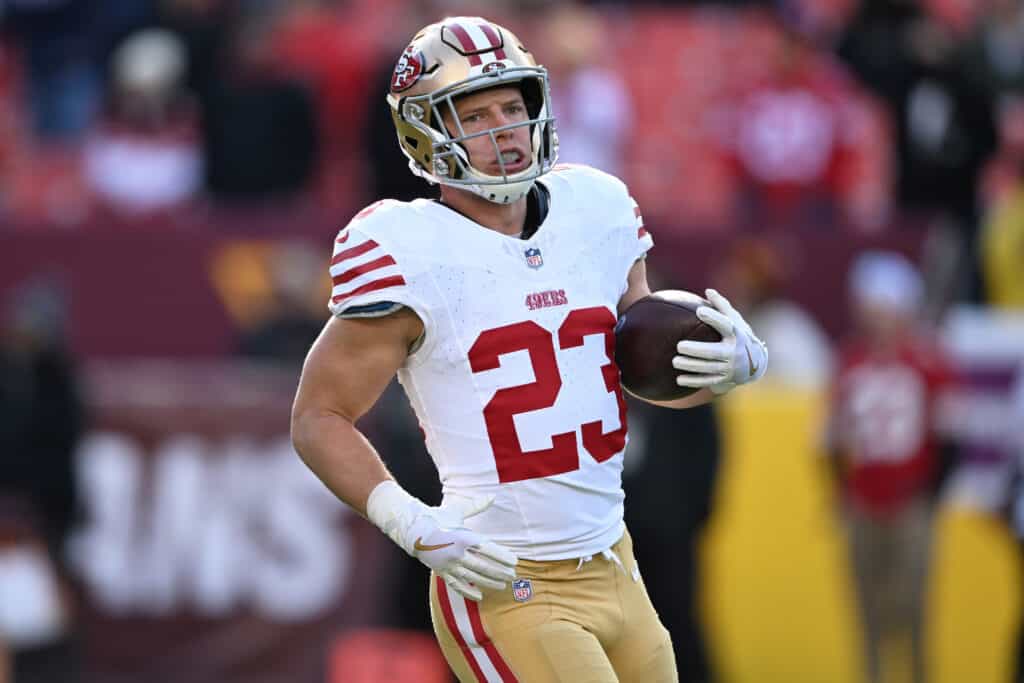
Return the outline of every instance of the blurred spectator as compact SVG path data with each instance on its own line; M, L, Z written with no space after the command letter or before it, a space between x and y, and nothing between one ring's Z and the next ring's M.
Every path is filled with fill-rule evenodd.
M92 122L100 103L102 86L101 73L95 41L95 22L100 0L53 0L47 3L28 0L8 0L3 8L3 24L17 39L23 55L32 131L42 138L74 138L83 133Z
M233 29L224 58L217 68L218 78L204 102L203 140L207 186L216 199L254 202L294 198L309 190L318 161L318 137L314 104L309 92L303 85L282 74L272 49L273 14L263 13L242 17Z
M934 20L943 25L953 35L959 44L967 39L976 28L992 0L916 0L922 9Z
M622 174L622 154L632 119L632 103L621 76L601 61L609 54L605 47L608 41L602 19L591 10L573 3L554 4L542 22L544 29L544 53L536 57L548 68L552 87L552 110L557 119L559 142L559 160L563 162L585 164L616 175Z
M50 141L76 141L89 127L100 110L103 88L103 66L113 45L130 32L155 21L155 2L149 0L9 0L0 6L0 19L22 48L31 116L31 129L40 138Z
M186 54L186 88L197 96L204 104L216 89L222 74L220 68L222 64L230 27L234 18L232 11L233 4L225 0L160 0L160 24L175 33L184 43Z
M988 0L986 13L973 35L963 49L965 69L969 80L984 89L992 98L1008 90L1024 91L1024 6L1017 0Z
M635 555L652 602L663 624L671 633L680 683L706 683L713 680L700 618L700 581L699 542L710 515L720 455L720 440L716 416L710 404L684 411L674 411L629 398L629 442L622 482L630 502L626 507L626 521L633 539ZM666 508L674 512L670 515L665 514Z
M202 174L196 115L190 98L183 88L186 65L185 47L174 34L162 29L149 29L132 35L118 49L113 57L110 104L106 117L87 140L84 152L84 171L87 181L98 198L108 209L127 213L150 212L179 206L194 196L201 186Z
M991 100L982 84L971 80L965 72L953 26L926 13L919 4L908 0L866 0L843 40L839 52L865 84L885 99L893 109L898 151L897 184L901 207L933 215L939 213L955 223L973 269L977 218L976 189L981 166L996 146ZM967 295L978 296L977 272L971 272Z
M1024 174L1024 95L1007 93L1000 97L997 108L998 140L998 147L994 155L987 163L979 183L978 192L983 215L1017 189Z
M679 7L688 6L692 7L703 6L718 6L734 8L740 8L766 6L770 5L775 0L642 0L642 1L628 3L632 5L658 5L666 7ZM586 4L597 5L605 5L622 6L622 0L589 0Z
M882 119L838 63L816 50L808 38L797 32L797 26L779 22L777 43L760 55L766 65L763 73L745 83L716 118L720 144L742 182L741 191L748 225L789 224L817 226L849 223L868 230L879 227L887 215L890 198L887 140Z
M299 366L328 318L322 302L327 298L324 272L325 266L318 250L305 243L284 243L268 256L268 270L271 300L258 320L242 333L237 350L242 355Z
M987 303L1002 308L1015 308L1024 310L1024 217L1024 97L1016 97L1005 100L1000 117L1001 147L995 158L989 165L982 191L990 205L981 229L979 253L981 273L985 287L985 299Z
M0 640L5 640L13 651L14 679L20 683L74 680L77 667L74 643L70 627L70 605L63 587L65 576L63 545L75 517L77 500L74 482L73 453L83 426L82 406L77 390L73 364L62 342L63 303L58 290L50 283L31 283L16 290L7 313L0 346L0 450L6 463L0 470Z
M777 0L778 10L790 27L819 49L830 51L835 47L856 11L860 0Z
M359 160L363 142L360 136L367 110L365 95L372 69L377 37L364 21L358 21L348 3L339 3L333 0L303 0L288 2L272 37L275 59L284 74L309 87L315 98L321 140L318 176L318 202L331 208L350 209L365 203L363 181ZM383 85L390 82L389 77L379 82Z
M851 560L861 612L869 680L880 682L882 643L894 636L910 636L914 682L924 682L923 611L933 514L933 495L944 465L950 461L949 445L940 443L937 433L937 400L951 382L950 366L930 334L919 329L916 317L923 295L922 278L903 256L888 252L867 252L858 257L849 274L849 286L857 333L843 348L833 387L828 442L842 491Z
M9 211L10 185L23 162L25 153L24 127L23 122L25 118L20 60L17 52L8 40L0 33L0 211Z
M715 277L715 285L721 292L727 292L730 299L757 331L770 350L771 358L768 374L771 381L795 387L823 388L832 375L833 357L831 341L822 328L806 310L784 295L792 267L781 249L766 241L748 239L735 242Z

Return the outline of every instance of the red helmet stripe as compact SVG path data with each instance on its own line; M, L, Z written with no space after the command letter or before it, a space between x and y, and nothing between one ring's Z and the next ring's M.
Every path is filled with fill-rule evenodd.
M475 52L479 50L466 30L466 29L459 24L451 24L446 26L449 28L459 41L464 51L468 53ZM481 64L482 60L479 54L470 54L468 57L471 66L477 66Z
M490 41L491 47L495 49L495 58L502 60L507 58L504 50L501 46L501 42L494 28L489 24L482 24L478 26L488 39Z

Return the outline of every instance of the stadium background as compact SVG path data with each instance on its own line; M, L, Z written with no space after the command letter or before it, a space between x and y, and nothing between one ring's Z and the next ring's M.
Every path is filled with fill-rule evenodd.
M928 283L926 315L969 375L987 378L965 395L958 436L985 453L948 486L937 531L928 613L928 654L934 682L1010 681L1020 615L1019 550L997 512L1003 502L972 482L1004 477L1005 443L987 443L1012 426L1003 398L1014 368L1024 357L1021 317L1024 254L1007 246L1024 230L1019 204L1024 57L1013 68L983 68L996 28L1009 25L1024 56L1019 3L986 0L597 3L573 8L564 3L216 0L10 0L0 6L0 284L6 331L29 332L67 349L84 404L71 492L44 491L44 501L63 495L80 509L56 548L63 606L51 609L33 603L40 593L6 586L2 633L14 658L46 652L47 641L25 625L29 615L60 613L56 633L78 681L298 681L429 680L437 657L428 639L390 628L402 624L396 553L376 531L337 505L302 468L287 442L288 411L302 350L324 318L330 240L351 215L377 197L423 192L400 161L382 98L395 57L415 28L445 14L483 14L514 29L551 72L566 161L591 161L627 180L658 246L653 262L659 281L694 290L752 270L771 294L809 312L831 346L848 332L846 268L865 249L893 249L919 263ZM857 621L832 487L821 454L825 389L820 377L772 376L720 402L724 462L702 551L702 609L712 659L726 682L844 683L862 680ZM365 424L388 461L429 491L431 470L400 462L420 447L399 399L391 394ZM33 542L37 528L4 505L3 538L7 550ZM9 463L31 457L36 480L59 476L59 463L5 451ZM887 665L892 682L908 675L897 643ZM891 39L906 22L916 22L912 48ZM5 501L23 480L4 476Z

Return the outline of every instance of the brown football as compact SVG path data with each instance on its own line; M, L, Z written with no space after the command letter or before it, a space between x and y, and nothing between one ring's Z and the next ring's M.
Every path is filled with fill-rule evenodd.
M717 342L721 340L721 334L697 317L695 311L702 305L711 306L710 302L695 294L680 290L660 290L636 301L620 316L616 328L616 345L615 358L621 374L621 384L630 393L641 398L660 401L676 400L694 393L697 389L676 385L677 372L673 367L672 360L677 353L676 344L681 340Z

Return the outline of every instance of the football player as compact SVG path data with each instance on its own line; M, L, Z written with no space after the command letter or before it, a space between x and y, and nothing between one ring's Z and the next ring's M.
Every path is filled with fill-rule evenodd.
M654 244L624 183L585 166L555 166L558 147L547 73L509 30L478 17L453 17L417 32L396 65L388 97L399 141L414 173L441 188L439 200L381 201L359 212L335 239L329 321L307 357L293 409L292 438L301 457L334 493L431 569L431 605L435 632L448 661L461 681L674 681L677 677L669 638L647 597L623 521L622 460L626 439L626 408L613 356L617 313L648 293L643 256ZM767 351L737 312L711 289L699 316L723 334L718 343L681 342L671 371L680 385L701 389L671 406L692 407L764 374ZM443 485L444 503L433 508L412 497L393 480L373 448L354 426L396 373L415 410Z

